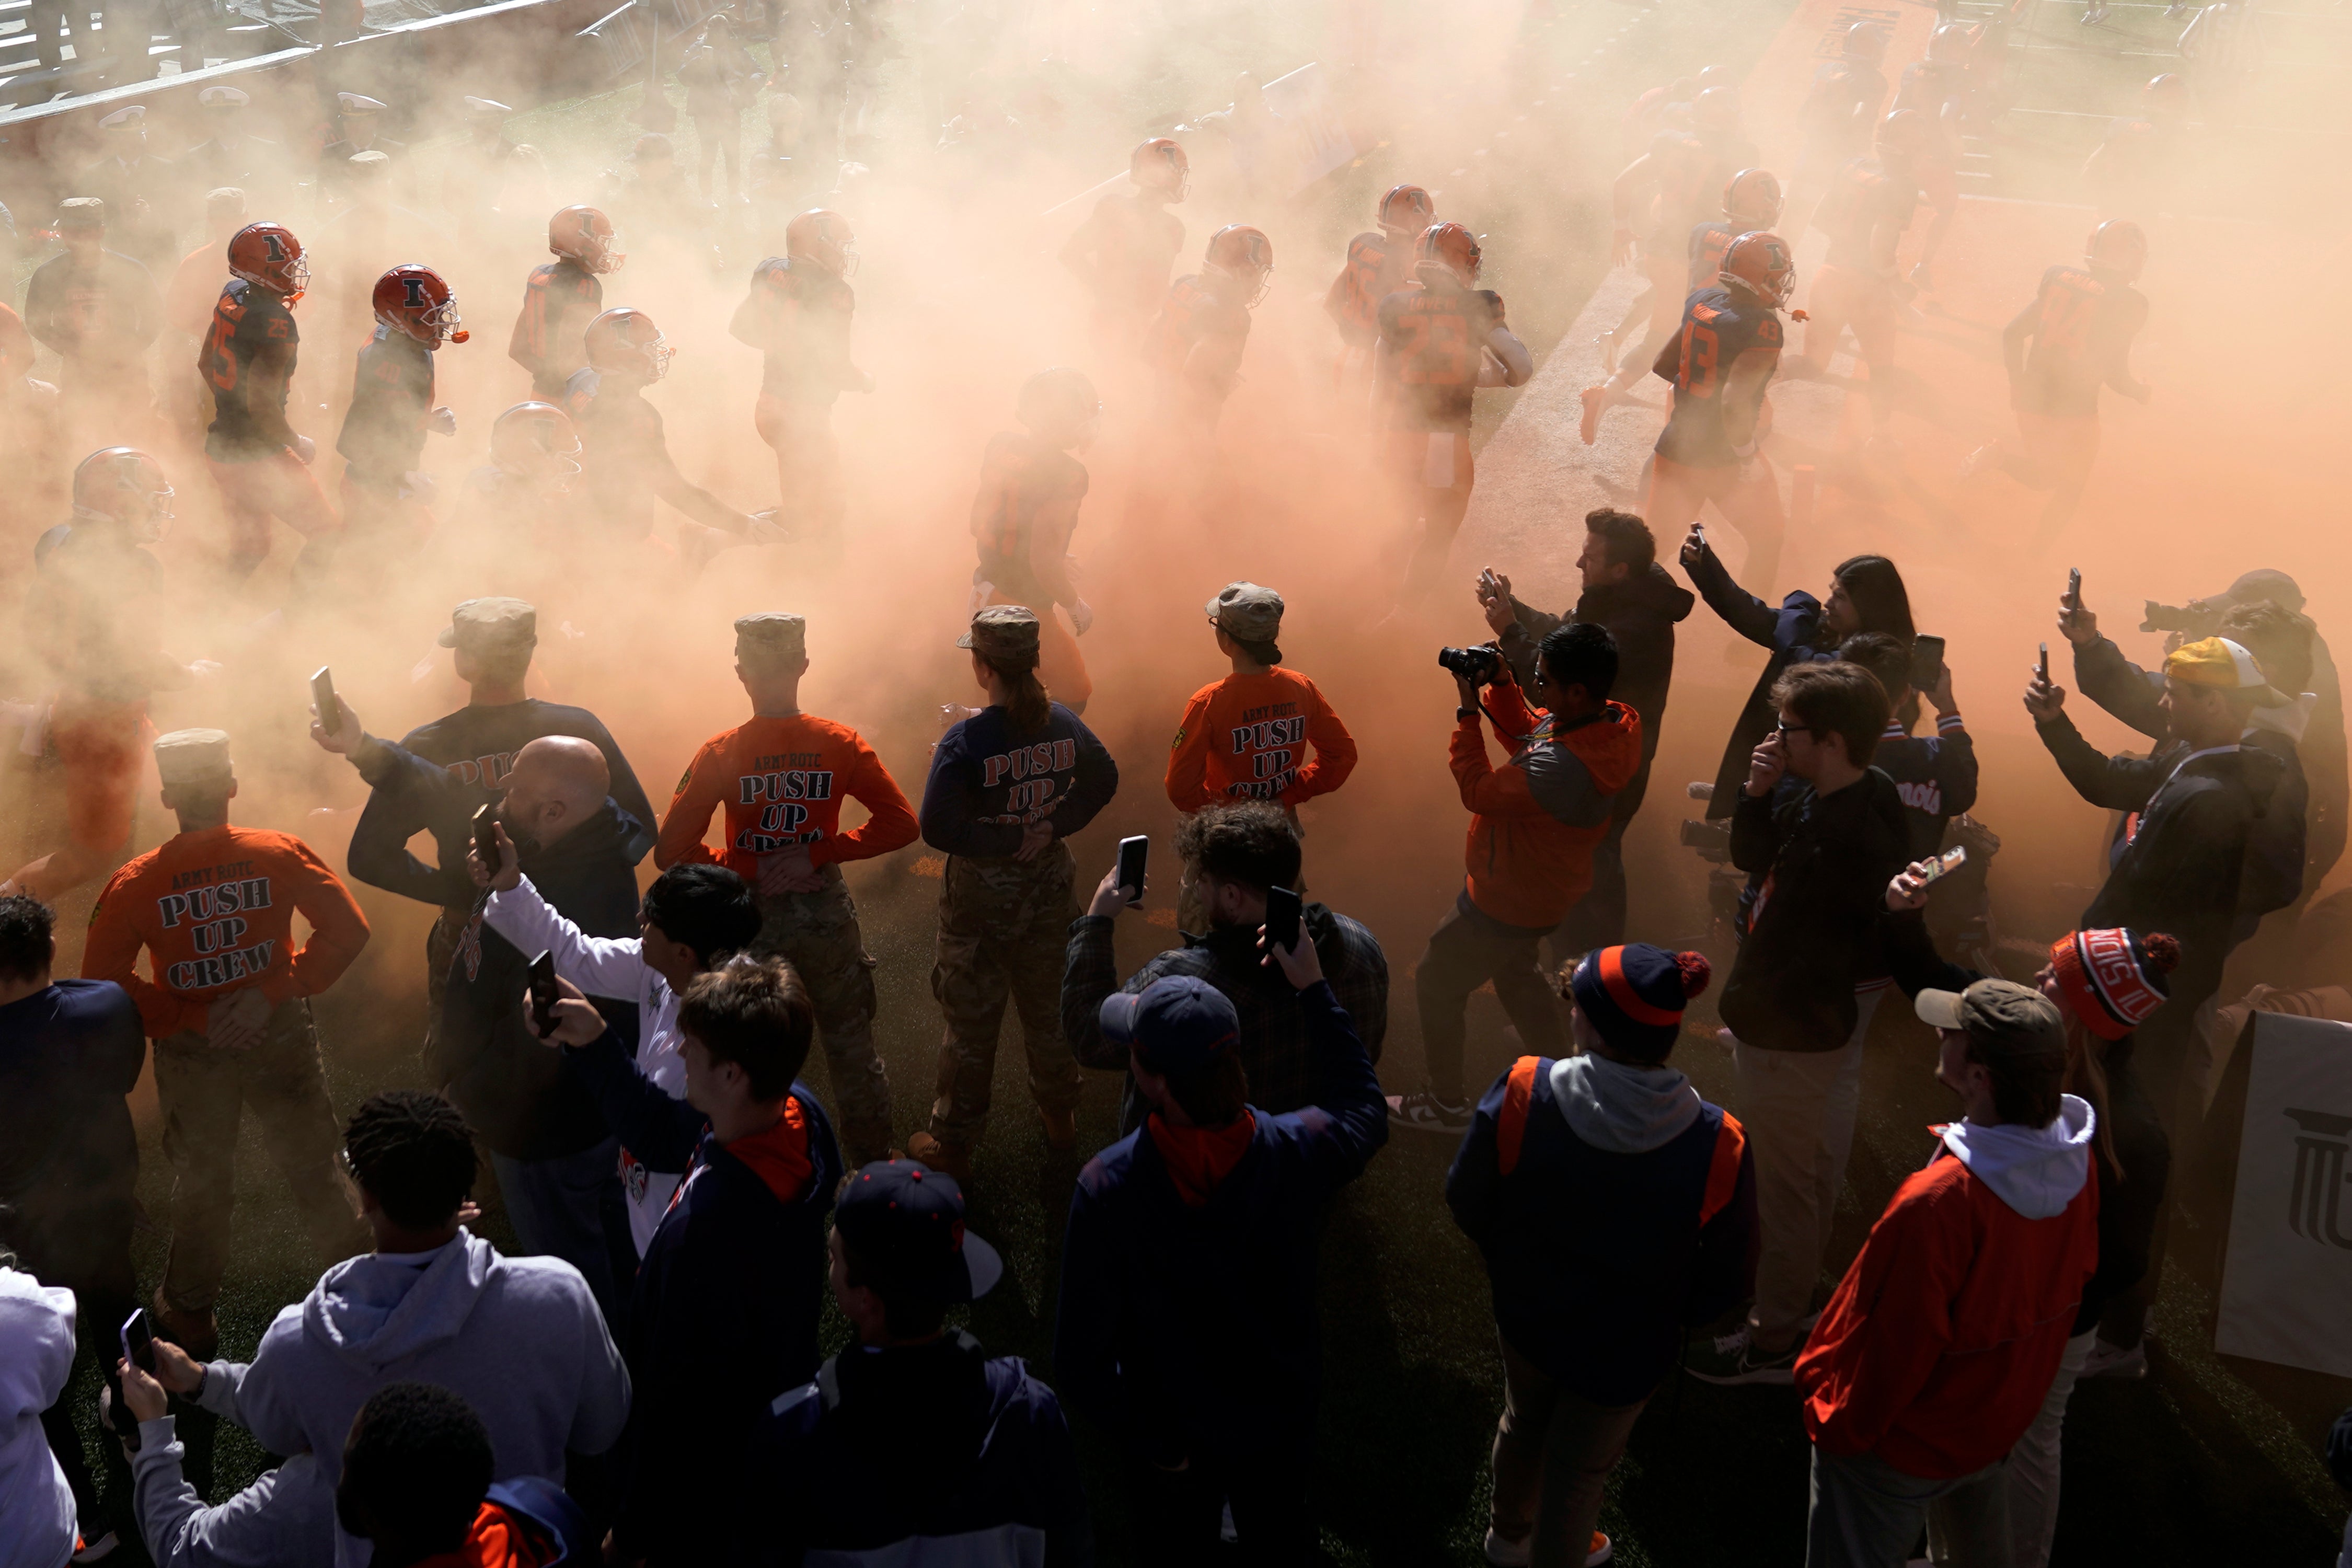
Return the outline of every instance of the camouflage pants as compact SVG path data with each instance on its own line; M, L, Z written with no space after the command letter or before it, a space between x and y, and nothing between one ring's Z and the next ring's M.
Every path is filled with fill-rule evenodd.
M872 1025L877 1005L872 959L864 949L855 905L836 866L823 868L826 886L813 893L761 895L761 930L749 950L755 958L782 957L794 966L810 994L815 1013L818 1037L829 1065L833 1099L845 1154L853 1166L887 1156L891 1140L891 1099L887 1075L876 1049Z
M163 1147L174 1174L170 1202L172 1237L162 1290L166 1303L179 1311L202 1312L213 1309L226 1271L234 1201L234 1169L242 1110L250 1106L259 1124L263 1145L290 1190L301 1225L324 1267L365 1249L366 1243L339 1175L340 1131L324 1085L320 1046L307 999L281 1003L269 1016L264 1039L243 1052L215 1049L203 1034L186 1030L155 1042L155 1079L164 1125Z
M1032 862L950 857L945 875L932 988L946 1020L929 1131L945 1145L968 1150L979 1142L990 1110L998 1043L1008 999L1019 1015L1032 1096L1043 1110L1063 1114L1076 1110L1083 1079L1061 1028L1060 1002L1068 927L1079 911L1074 893L1075 864L1066 847L1058 841Z

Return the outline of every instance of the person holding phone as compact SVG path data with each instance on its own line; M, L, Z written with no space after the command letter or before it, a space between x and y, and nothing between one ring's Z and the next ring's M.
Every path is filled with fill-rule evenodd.
M1920 692L1937 711L1936 735L1914 737L1895 716L1914 692L1916 653L1884 633L1864 632L1845 639L1839 647L1839 659L1867 668L1879 681L1890 702L1890 718L1873 755L1872 765L1894 780L1904 804L1908 832L1908 854L1915 858L1931 856L1942 848L1948 821L1976 805L1979 764L1953 693L1951 668L1938 658L1932 684Z

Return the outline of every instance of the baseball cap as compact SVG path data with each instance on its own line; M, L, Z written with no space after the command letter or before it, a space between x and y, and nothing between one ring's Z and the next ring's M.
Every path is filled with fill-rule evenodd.
M973 616L968 633L956 643L957 647L971 649L989 658L1036 658L1039 651L1040 626L1037 616L1026 606L992 605L983 607Z
M2189 685L2251 693L2260 706L2273 707L2288 703L2293 700L2270 686L2252 655L2241 645L2224 637L2211 637L2184 645L2165 658L2164 676Z
M89 196L67 197L60 205L58 222L60 228L104 227L107 222L106 205L102 199Z
M909 1159L869 1163L853 1174L835 1201L835 1226L868 1283L879 1294L937 1302L970 1302L986 1294L1003 1275L1002 1258L993 1247L964 1228L966 1204L956 1178Z
M2040 992L2006 980L1981 979L1958 993L1932 988L1920 990L1914 1002L1917 1017L1937 1028L1963 1031L1980 1054L2011 1058L2049 1055L2063 1060L2065 1051L2063 1026L2056 1006Z
M226 781L233 775L229 734L217 729L194 728L173 731L158 738L153 748L161 782L166 785Z
M1209 620L1236 638L1251 642L1271 642L1277 637L1286 605L1278 591L1242 580L1228 584L1204 606Z
M1234 1005L1223 993L1196 976L1164 976L1139 993L1116 993L1102 1003L1097 1016L1106 1036L1113 1044L1130 1048L1150 1070L1161 1074L1195 1072L1238 1045L1239 1020Z
M772 661L794 661L805 657L805 619L800 616L780 612L764 612L740 616L733 623L737 639L736 651L739 659L752 658Z
M442 647L479 647L536 644L536 609L519 598L484 597L464 601L453 609L451 626L440 633L437 641Z

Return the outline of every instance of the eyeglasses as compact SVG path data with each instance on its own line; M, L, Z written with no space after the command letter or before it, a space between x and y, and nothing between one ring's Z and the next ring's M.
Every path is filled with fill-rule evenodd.
M1793 724L1784 721L1776 723L1775 731L1784 743L1790 735L1800 733L1810 735L1819 733L1814 728L1801 723Z

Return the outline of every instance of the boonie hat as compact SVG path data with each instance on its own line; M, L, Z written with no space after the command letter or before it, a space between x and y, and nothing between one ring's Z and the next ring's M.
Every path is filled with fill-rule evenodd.
M437 636L440 647L474 648L536 644L536 614L534 606L519 599L504 597L481 597L462 602L453 610L451 625Z
M739 617L733 622L737 641L736 649L738 658L751 657L771 660L796 660L805 656L805 619L800 616L779 612L762 612Z
M194 728L173 731L157 738L153 749L161 782L167 785L225 781L233 775L229 734L217 729Z
M2063 1021L2054 1004L2037 991L2006 980L1982 979L1958 992L1923 988L1915 998L1915 1012L1921 1020L1939 1029L1962 1031L1981 1054L2011 1059L2046 1056L2063 1060L2065 1047Z
M835 1202L835 1226L871 1287L885 1297L947 1303L974 1300L987 1293L1003 1275L1002 1258L992 1246L965 1229L965 1201L956 1178L908 1159L868 1163L851 1176Z
M1035 658L1039 651L1040 626L1037 616L1026 606L992 605L983 607L973 617L967 634L955 644L958 647L971 649L988 658Z
M1253 642L1271 642L1277 637L1286 605L1280 594L1270 588L1244 581L1229 584L1204 606L1210 621L1238 639Z
M1195 976L1164 976L1139 993L1118 993L1100 1005L1098 1018L1107 1037L1115 1045L1129 1047L1150 1071L1160 1074L1195 1072L1238 1046L1239 1018L1232 1002L1216 988Z
M2167 678L2199 687L2252 693L2260 706L2282 706L2293 700L2271 687L2252 655L2240 644L2218 636L2183 645L2167 657L2162 669Z

